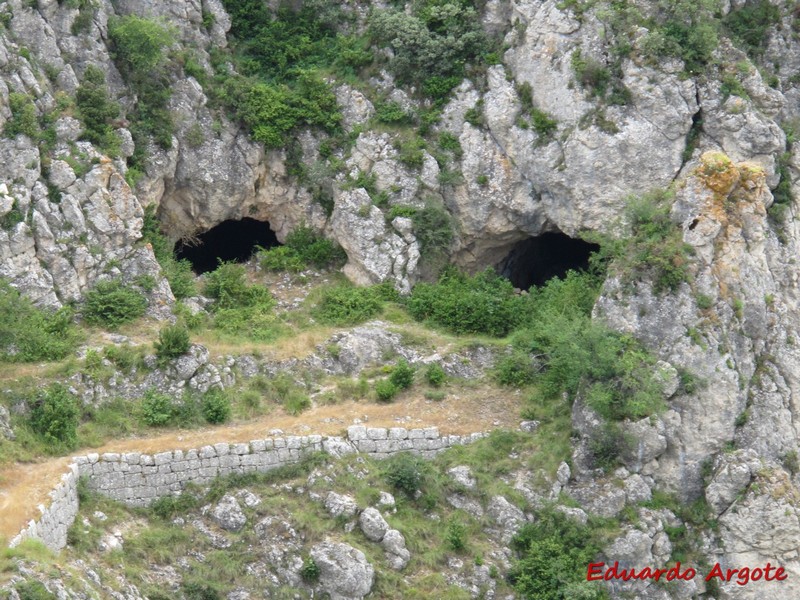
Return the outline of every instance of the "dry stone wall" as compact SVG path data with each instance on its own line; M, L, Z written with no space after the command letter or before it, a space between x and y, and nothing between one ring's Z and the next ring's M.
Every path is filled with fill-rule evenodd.
M12 547L27 537L39 539L49 547L58 551L66 545L67 531L78 513L78 479L83 477L89 489L131 506L146 506L161 497L180 492L188 483L204 485L221 476L266 471L295 463L309 453L324 451L334 456L357 453L378 459L386 458L398 452L409 451L429 459L449 447L470 443L484 437L483 432L466 435L441 435L436 427L409 429L400 427L380 428L357 425L349 427L345 437L316 435L273 437L242 443L221 443L204 446L198 449L168 451L154 454L130 453L97 453L76 457L61 482L51 493L52 502L48 507L40 506L41 518L32 520L24 530L11 541Z

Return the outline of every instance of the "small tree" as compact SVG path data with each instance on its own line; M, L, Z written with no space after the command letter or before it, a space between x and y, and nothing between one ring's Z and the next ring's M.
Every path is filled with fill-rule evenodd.
M201 409L203 416L208 423L215 424L223 423L229 419L231 412L231 405L228 397L223 390L215 388L208 391L203 397L201 405Z
M159 331L159 339L154 344L158 358L163 362L176 358L188 352L190 345L190 339L188 330L184 325L180 324L166 326Z
M62 384L53 384L39 396L33 405L30 417L31 428L48 442L74 449L77 444L77 427L79 420L79 408L76 400Z
M86 301L84 311L84 318L88 323L110 327L115 327L136 319L144 315L147 307L147 299L139 292L124 285L118 280L100 281L86 296Z

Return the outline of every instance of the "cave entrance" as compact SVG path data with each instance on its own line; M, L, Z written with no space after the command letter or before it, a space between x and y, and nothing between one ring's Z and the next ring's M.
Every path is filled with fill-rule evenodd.
M270 228L269 223L249 218L244 218L240 220L227 220L201 234L189 242L179 241L174 248L178 259L187 259L192 265L193 271L199 275L216 269L220 261L246 262L254 253L256 246L268 248L280 245L275 234Z
M563 278L569 270L584 270L588 268L590 255L599 249L598 245L570 237L560 232L548 232L541 235L523 240L516 245L498 267L500 274L510 280L515 287L523 290L542 285L554 277Z

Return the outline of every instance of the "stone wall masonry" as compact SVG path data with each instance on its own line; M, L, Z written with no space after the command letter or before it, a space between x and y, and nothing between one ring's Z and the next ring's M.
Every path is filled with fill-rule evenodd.
M78 487L79 471L77 465L74 463L69 466L69 471L61 476L61 481L49 494L51 501L49 506L39 505L38 509L42 515L37 520L31 520L25 528L9 542L13 548L25 539L31 538L40 540L48 547L57 550L63 548L67 542L67 532L77 515L79 506L78 495Z
M305 455L312 452L325 451L336 457L351 453L359 453L378 460L406 450L429 459L448 448L473 442L484 437L484 432L465 435L441 435L436 427L409 429L400 427L382 428L355 425L348 428L346 437L313 435L266 438L245 443L221 443L204 446L198 449L168 451L155 454L127 453L90 454L76 457L61 482L50 494L52 501L49 507L40 507L42 514L38 521L32 521L12 542L12 547L28 536L40 539L50 548L58 550L66 546L66 534L78 511L77 484L79 477L84 477L89 489L131 506L146 506L161 497L178 493L188 484L204 485L221 476L267 471L298 462Z

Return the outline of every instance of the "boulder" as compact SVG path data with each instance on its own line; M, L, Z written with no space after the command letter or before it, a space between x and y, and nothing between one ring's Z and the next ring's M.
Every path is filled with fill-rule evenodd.
M370 593L374 580L374 567L367 561L363 552L347 544L327 540L312 547L310 555L319 570L319 586L330 595L331 600L359 600Z

